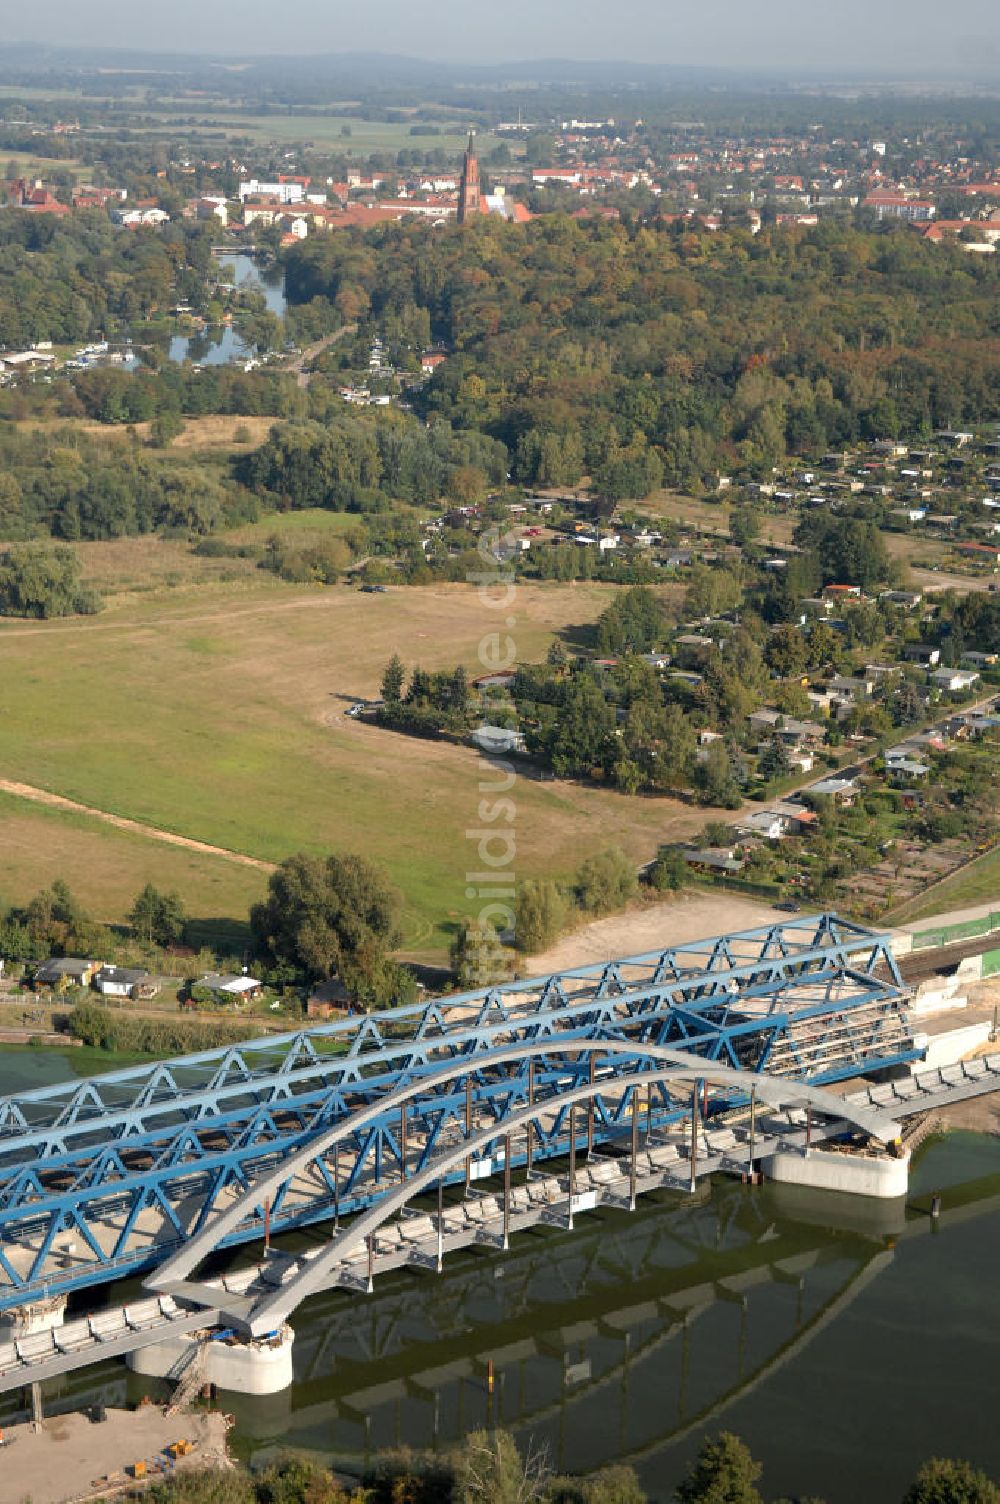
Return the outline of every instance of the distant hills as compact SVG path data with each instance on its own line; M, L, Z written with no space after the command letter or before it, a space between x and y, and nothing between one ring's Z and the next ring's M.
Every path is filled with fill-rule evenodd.
M0 61L0 77L25 81L56 75L102 76L107 82L117 74L131 74L133 84L146 74L152 79L182 76L193 84L199 79L218 88L222 77L240 80L259 89L287 87L291 83L370 89L448 87L496 88L541 86L656 90L666 88L792 88L822 84L873 84L879 79L942 84L940 69L932 79L905 78L882 59L877 66L832 74L815 68L731 68L643 62L625 59L589 60L554 58L493 63L477 61L460 62L369 52L353 52L306 55L174 52L127 49L66 47L26 43L7 43ZM972 64L968 82L977 82Z

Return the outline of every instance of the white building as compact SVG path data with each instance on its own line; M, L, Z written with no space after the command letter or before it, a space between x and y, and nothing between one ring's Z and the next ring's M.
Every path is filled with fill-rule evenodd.
M301 202L304 196L303 185L299 182L265 182L252 179L241 182L239 186L239 197L242 202L248 198L261 197L274 198L286 204Z
M169 222L170 217L168 213L158 207L149 207L120 211L115 211L113 216L116 222L121 225L130 227L151 226L157 226Z

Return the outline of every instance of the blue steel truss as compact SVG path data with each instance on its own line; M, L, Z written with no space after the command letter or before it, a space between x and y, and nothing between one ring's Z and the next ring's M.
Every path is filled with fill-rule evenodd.
M499 1125L533 1093L554 1106L535 1150L539 1159L566 1151L569 1129L557 1099L588 1067L573 1055L574 1040L621 1038L679 1049L710 1062L822 1084L917 1058L888 938L830 914L823 914L399 1009L0 1099L0 1309L150 1268L195 1235L216 1208L315 1136L403 1085L437 1071L438 1082L400 1114L388 1113L352 1137L336 1174L319 1160L313 1196L270 1209L275 1232L360 1209L378 1198L406 1165L415 1172L474 1116ZM599 1144L621 1136L636 1086L596 1099L587 1142ZM474 1062L494 1049L549 1042L553 1046L538 1063L513 1072ZM683 1113L666 1086L659 1086L644 1107L650 1124L661 1125ZM439 1074L446 1063L456 1067L443 1088ZM226 1241L241 1242L256 1234L244 1230Z

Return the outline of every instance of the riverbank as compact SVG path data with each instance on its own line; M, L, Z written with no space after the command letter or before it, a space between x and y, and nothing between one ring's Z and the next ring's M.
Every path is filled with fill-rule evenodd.
M0 1045L8 1046L12 1045L63 1049L68 1048L83 1048L83 1042L66 1034L41 1031L29 1028L0 1028Z
M226 1443L230 1420L220 1412L190 1412L169 1417L161 1406L149 1404L133 1410L107 1410L105 1420L95 1423L82 1413L64 1414L44 1421L37 1431L29 1422L4 1429L4 1444L0 1452L0 1504L81 1504L87 1500L108 1499L135 1488L135 1464L145 1464L145 1477L160 1478L163 1465L181 1470L208 1467L232 1468ZM191 1451L168 1464L162 1461L165 1449L181 1441L191 1444Z

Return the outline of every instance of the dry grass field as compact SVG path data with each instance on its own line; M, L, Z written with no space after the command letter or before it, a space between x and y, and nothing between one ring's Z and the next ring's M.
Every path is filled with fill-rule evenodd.
M202 557L193 552L191 545L184 539L171 539L155 534L105 541L77 543L72 546L81 559L83 579L107 596L163 595L194 584L224 584L244 580L262 581L262 574L252 559ZM120 609L122 602L114 601L114 607Z
M81 560L84 579L107 596L165 595L195 584L232 585L251 582L263 590L269 585L278 590L286 589L260 570L253 558L203 556L195 552L190 541L149 534L112 540L77 543L73 546ZM228 546L265 545L272 536L306 546L361 526L357 514L332 512L320 509L304 509L296 512L269 514L257 522L220 534L220 541ZM123 603L115 600L114 609L120 609Z
M384 665L394 651L430 669L462 662L476 672L480 642L493 631L510 632L522 661L541 657L556 632L595 620L613 590L600 585L522 586L501 617L471 586L399 587L377 596L346 589L285 587L254 572L252 578L116 597L99 617L38 623L0 622L0 695L0 776L56 792L80 803L273 862L296 850L358 849L385 864L408 900L407 949L440 955L452 923L469 911L466 872L482 870L477 844L480 765L473 749L388 733L344 716L353 699L376 695ZM123 835L84 815L59 815L7 798L0 805L0 832L6 856L3 898L15 901L62 872L72 879L92 911L115 918L146 878L179 888L193 912L242 915L264 878L228 862ZM521 777L515 788L516 875L570 874L588 853L619 843L637 860L648 859L666 836L700 828L704 813L666 798L625 798L611 791ZM85 547L93 549L163 549L171 545L152 539Z
M272 427L279 421L273 417L254 416L211 415L202 417L184 419L184 430L169 444L169 452L212 451L227 453L242 452L258 446L265 441ZM148 424L138 424L137 429L144 438L148 436ZM236 438L241 429L246 433L244 437Z
M636 511L699 529L710 535L728 535L731 506L724 500L712 501L702 500L666 491L661 491L635 505ZM791 541L796 519L790 515L761 511L761 539L769 542L786 544Z
M87 817L49 808L0 792L0 818L4 855L4 872L0 884L0 903L19 902L50 883L54 876L62 876L95 918L112 921L122 918L146 880L183 894L189 913L209 922L209 928L229 928L231 920L244 918L249 905L265 892L266 875L233 862L216 859L99 823Z
M212 452L219 454L240 453L260 445L278 420L273 417L258 416L209 415L184 418L184 431L174 439L166 450L157 453ZM101 443L116 445L132 442L134 432L144 443L148 441L150 422L140 422L133 425L103 423L86 419L59 418L48 420L25 420L19 427L22 432L43 434L74 429ZM237 440L237 431L245 430L245 436Z

